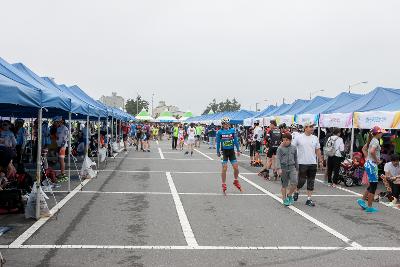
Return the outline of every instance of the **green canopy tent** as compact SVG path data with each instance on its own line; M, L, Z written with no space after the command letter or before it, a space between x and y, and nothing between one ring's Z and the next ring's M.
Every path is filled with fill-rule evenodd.
M135 117L137 120L144 121L154 121L154 119L150 116L149 112L148 112L144 109Z
M157 117L156 122L175 122L179 121L175 118L171 112L166 110L167 111L162 112L158 118Z

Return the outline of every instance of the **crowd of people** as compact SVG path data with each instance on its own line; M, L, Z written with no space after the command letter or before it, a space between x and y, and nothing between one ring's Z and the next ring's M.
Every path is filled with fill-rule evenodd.
M233 167L235 179L234 186L241 190L238 178L239 171L236 156L248 152L250 157L250 166L262 168L257 173L266 180L280 178L282 185L282 200L285 205L291 205L298 200L299 190L306 186L307 194L306 205L314 207L315 203L312 199L315 180L318 168L323 169L329 185L335 187L343 181L343 163L353 147L356 156L352 160L364 168L355 184L368 184L368 189L357 203L368 212L377 212L372 206L375 199L378 181L383 179L392 206L396 205L399 198L400 186L400 168L399 164L400 138L396 131L387 132L377 126L370 130L356 130L353 145L350 130L342 129L317 129L311 122L303 126L294 124L289 126L283 124L279 125L272 119L267 127L263 127L257 122L251 127L229 125L229 118L224 118L220 126L215 124L175 123L127 122L110 125L102 124L100 130L95 123L73 122L70 129L61 115L42 122L42 158L46 158L45 162L58 166L59 171L51 182L62 183L68 179L65 170L65 158L69 152L72 157L85 156L97 157L98 147L108 149L110 156L113 152L112 143L123 140L125 152L131 144L138 151L151 152L151 141L170 140L172 150L179 150L186 155L193 155L195 149L205 145L211 150L215 150L222 163L222 191L226 192L226 178L227 164L230 160ZM27 122L22 119L17 119L12 122L8 120L0 121L0 190L18 188L29 192L34 181L25 170L25 165L36 161L38 136L37 121ZM17 179L22 173L26 179ZM68 143L71 137L71 154ZM110 135L115 128L115 138ZM100 137L96 134L100 131Z

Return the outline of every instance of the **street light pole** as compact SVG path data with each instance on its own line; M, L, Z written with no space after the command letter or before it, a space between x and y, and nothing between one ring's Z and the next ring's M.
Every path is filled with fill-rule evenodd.
M254 111L258 112L258 104L261 104L257 102L256 103L256 110Z
M364 82L360 82L350 85L349 84L348 91L350 94L351 92L351 88L358 85L362 84L366 84L369 82L367 81L362 81Z

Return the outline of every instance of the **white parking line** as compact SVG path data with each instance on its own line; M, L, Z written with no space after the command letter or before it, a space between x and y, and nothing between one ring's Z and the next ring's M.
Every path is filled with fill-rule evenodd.
M173 193L169 192L163 192L141 191L93 191L87 190L89 191L80 191L77 193L82 194L119 194L136 194L141 195L139 194L148 195L170 195ZM220 196L224 195L222 193L202 192L180 192L177 194L182 195L189 195L210 196ZM265 196L265 193L228 193L225 195L240 196ZM355 195L338 195L320 194L316 194L312 196L315 197L353 197L351 198L358 197ZM70 193L67 191L52 191L55 193ZM305 194L300 194L299 197L307 197L307 195ZM282 195L280 193L275 193L274 195L278 196Z
M160 147L158 149L160 156L161 159L165 159L165 158Z
M42 226L61 209L68 201L80 191L82 187L86 185L90 180L91 179L86 179L88 180L85 180L72 191L63 199L56 205L50 210L51 215L52 216L48 217L41 218L37 221L29 228L15 240L10 244L10 247L19 246L21 245L27 240Z
M130 173L165 173L165 171L156 171L128 170L120 170L107 169L103 170L99 170L99 172L111 172ZM192 171L170 171L170 173L181 174L218 174L222 173L220 171L216 172ZM249 172L245 172L240 174L247 175L257 175L257 173ZM226 173L228 174L228 175L233 173L230 172Z
M198 245L188 219L176 188L174 183L170 172L166 172L166 175L167 179L173 198L177 212L178 216L182 229L184 235L187 243L189 247L197 247Z
M229 246L135 246L113 245L24 245L16 246L0 245L0 249L108 249L131 250L289 250L332 251L344 250L345 251L400 251L400 247L331 247L309 246L268 246L263 247Z
M340 233L321 222L304 212L297 208L293 206L291 206L287 207L301 216L308 220L339 239L353 247L361 247L361 245L353 241ZM263 192L267 195L271 197L280 203L282 203L282 199L270 192L264 188L258 185L241 175L239 175L240 178L245 181L249 184Z
M214 159L210 157L204 153L198 150L199 149L194 149L194 150L205 157L210 160L212 160Z
M162 158L142 158L128 157L123 159L128 160L162 160L179 161L208 161L208 159L202 159L204 158L199 159L195 158ZM166 152L162 152L163 155ZM122 157L121 158L122 160Z

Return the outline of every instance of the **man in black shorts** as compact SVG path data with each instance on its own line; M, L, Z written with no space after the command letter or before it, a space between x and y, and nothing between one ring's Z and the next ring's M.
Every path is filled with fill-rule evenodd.
M315 181L317 170L317 158L322 167L323 160L320 149L320 144L317 136L313 135L314 127L313 123L305 123L304 133L297 136L292 143L293 145L297 147L298 162L299 166L297 191L294 194L294 201L297 201L299 193L298 192L306 183L307 185L307 198L306 205L312 207L316 205L311 199L314 188Z
M275 164L275 158L277 151L277 150L281 143L282 139L282 135L280 130L277 126L277 122L275 120L271 120L270 123L270 129L269 133L267 137L268 146L267 159L267 163L265 167L259 174L264 174L265 179L269 180L269 171L272 167L274 173L275 179L276 180L277 180L277 176Z

